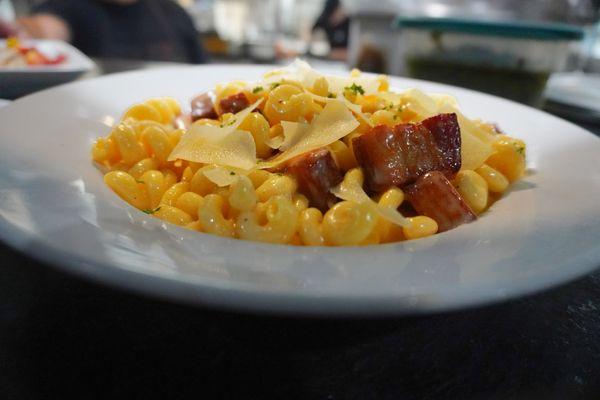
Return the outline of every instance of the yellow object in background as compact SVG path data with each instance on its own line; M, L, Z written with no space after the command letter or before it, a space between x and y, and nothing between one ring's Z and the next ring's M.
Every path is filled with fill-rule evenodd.
M9 48L14 49L18 49L20 46L20 42L18 38L14 37L11 37L6 40L6 46Z

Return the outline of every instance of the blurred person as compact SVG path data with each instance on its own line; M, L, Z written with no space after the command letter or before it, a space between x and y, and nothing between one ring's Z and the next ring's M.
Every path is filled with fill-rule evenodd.
M326 0L323 10L312 28L313 32L321 28L325 33L331 49L330 58L341 60L345 60L347 56L347 51L349 31L349 20L345 13L339 0Z
M105 58L150 60L197 63L205 62L205 58L200 42L200 38L192 20L185 10L172 0L46 0L34 8L31 15L19 19L14 23L0 23L0 35L13 35L24 38L35 38L58 39L70 42L89 56Z

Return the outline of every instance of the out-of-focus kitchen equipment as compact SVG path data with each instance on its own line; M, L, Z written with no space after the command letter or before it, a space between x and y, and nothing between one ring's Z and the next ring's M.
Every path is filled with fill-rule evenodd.
M399 74L402 63L400 42L398 38L398 33L392 29L392 25L397 16L400 5L394 0L381 0L376 2L361 0L341 0L350 21L350 28L348 44L348 65L368 72L389 73Z
M392 24L396 17L395 13L388 10L369 12L363 12L351 15L350 20L349 46L348 53L348 63L351 67L355 67L364 71L382 73L397 71L401 69L402 60L400 43L396 32L391 29Z
M204 44L213 55L226 56L230 59L244 59L259 62L273 62L276 58L301 56L308 51L310 39L310 30L322 7L322 0L305 0L301 1L287 0L205 0L211 3L210 10L203 6L196 6L197 12L193 13L201 32L212 40ZM206 19L212 19L212 24L206 23Z
M416 78L452 84L494 94L539 107L545 86L551 74L564 69L569 53L570 46L583 37L583 30L574 26L563 24L478 21L443 18L428 18L400 18L397 22L397 26L401 31L407 75Z
M457 18L478 21L486 21L557 22L573 24L581 26L593 24L598 18L598 9L593 0L464 0L383 0L375 2L370 0L342 0L351 22L348 63L350 67L372 66L379 67L383 63L383 71L377 70L375 72L384 72L395 75L405 75L403 59L403 39L400 31L393 31L391 23L395 17L416 17Z
M571 120L579 124L583 123L595 126L600 126L600 75L596 74L585 73L581 72L562 73L553 75L547 86L545 94L546 101L544 108L550 112Z
M0 22L10 22L14 20L15 18L15 12L14 7L11 1L12 0L0 0Z

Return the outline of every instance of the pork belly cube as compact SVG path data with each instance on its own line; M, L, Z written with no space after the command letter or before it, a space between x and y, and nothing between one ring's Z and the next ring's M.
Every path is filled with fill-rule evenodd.
M443 162L443 156L436 144L430 130L419 124L400 124L393 128L383 125L376 126L368 132L354 139L353 144L354 153L358 163L363 168L367 188L372 191L381 192L393 186L403 186L416 181L418 177L430 171L439 169Z
M436 221L440 232L446 231L454 228L464 223L468 223L477 219L476 215L448 180L442 172L434 171L426 174L419 178L416 183L407 187L404 189L407 199L416 211L421 215L428 216Z
M191 103L191 118L193 122L200 119L214 119L218 118L213 102L211 98L207 93L203 93L194 98Z
M354 153L358 162L364 170L367 186L372 191L379 192L387 189L392 186L403 186L414 182L425 173L432 171L441 171L451 178L460 169L461 163L460 149L461 145L460 130L457 119L455 114L441 114L416 124L400 124L392 128L382 125L375 127L363 135L353 140Z
M461 135L460 128L457 117L455 113L449 113L436 115L421 122L432 134L437 146L443 154L443 166L439 170L445 173L448 178L452 178L461 168Z
M309 199L310 205L319 209L324 212L332 206L336 201L336 197L330 193L330 189L343 181L343 173L339 168L329 150L325 149L321 149L297 157L290 161L287 167L287 172L291 174L296 180L298 184L298 190Z
M222 113L231 113L235 114L247 108L250 104L248 99L245 94L240 92L240 93L235 94L220 100L219 105Z

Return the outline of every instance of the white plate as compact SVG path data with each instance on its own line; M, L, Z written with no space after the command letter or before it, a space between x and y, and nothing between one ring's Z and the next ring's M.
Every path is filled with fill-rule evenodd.
M91 60L76 48L65 42L54 40L28 40L23 43L26 45L33 45L46 55L53 57L59 54L66 54L66 60L62 63L56 65L19 67L12 68L0 67L0 97L13 98L53 86L72 81L87 72L93 69L96 65ZM6 40L0 40L0 48L5 47Z
M184 103L198 93L226 80L258 78L269 67L245 66L207 66L125 73L70 84L21 99L0 110L0 238L19 250L70 271L119 286L194 303L266 311L321 314L423 313L478 305L535 292L580 276L600 265L600 140L577 126L531 108L491 96L452 87L406 79L391 79L396 88L418 87L429 91L455 94L467 115L498 123L507 132L527 141L530 174L477 221L434 237L401 243L357 248L305 248L254 243L211 236L168 225L127 205L104 185L101 174L90 162L89 151L92 141L110 130L104 123L114 121L131 104L153 96L172 95Z

